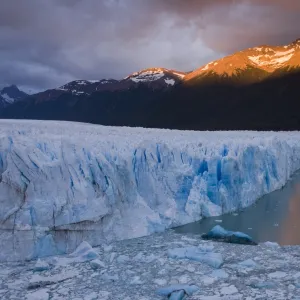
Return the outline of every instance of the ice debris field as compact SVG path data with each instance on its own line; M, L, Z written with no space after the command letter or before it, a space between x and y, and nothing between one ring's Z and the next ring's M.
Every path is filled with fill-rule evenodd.
M207 217L241 209L252 204L261 196L283 186L294 172L300 168L300 132L201 132L132 128L119 128L68 122L0 120L0 261L18 261L70 253L84 241L93 246L120 240L145 236Z
M93 248L86 242L81 243L75 251L68 255L43 258L36 261L0 263L0 299L10 300L14 299L37 300L171 300L271 300L277 300L300 299L300 262L299 258L300 246L287 246L281 247L275 243L262 243L257 246L241 245L205 241L200 239L198 235L188 235L177 234L170 230L165 232L131 240L116 241L99 247Z

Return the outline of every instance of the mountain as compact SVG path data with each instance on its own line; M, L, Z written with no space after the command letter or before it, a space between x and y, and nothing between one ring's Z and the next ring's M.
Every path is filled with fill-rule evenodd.
M0 108L21 100L27 97L28 95L22 91L20 91L16 85L10 85L12 86L5 87L1 90L0 91Z
M282 46L261 46L244 50L218 60L213 61L186 75L184 81L189 84L196 84L207 83L209 80L230 81L237 84L249 84L259 82L271 76L277 76L283 73L299 69L300 65L300 39L288 45Z
M300 38L292 43L284 46L262 46L246 49L207 64L189 73L180 72L161 68L146 69L132 74L121 80L101 80L97 81L79 80L71 82L61 87L30 96L24 101L18 102L8 106L0 112L0 117L5 118L46 119L77 121L107 125L151 127L179 129L206 130L242 129L253 130L300 130L300 91L299 87L300 77Z
M33 95L32 98L35 98L37 102L41 102L56 99L63 95L67 96L67 94L75 96L90 96L93 92L110 91L122 91L136 88L139 86L144 86L155 90L159 89L166 90L182 81L186 73L173 70L169 70L164 68L148 68L132 74L121 80L108 79L96 80L76 80L68 83L58 88L49 90Z
M123 82L138 83L146 84L150 87L155 88L164 88L176 85L182 81L186 74L185 72L181 72L173 70L171 70L163 68L149 68L151 69L146 69L139 72L134 73L130 75L123 80Z

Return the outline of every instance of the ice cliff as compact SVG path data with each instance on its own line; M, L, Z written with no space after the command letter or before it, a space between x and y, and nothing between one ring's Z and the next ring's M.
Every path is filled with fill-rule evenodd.
M250 205L261 196L283 186L289 178L300 166L300 132L198 132L132 128L117 128L65 122L0 120L0 260L19 260L71 252L84 240L92 245L96 245L113 240L131 238L146 235L169 228L198 220L205 216L210 216L236 210Z

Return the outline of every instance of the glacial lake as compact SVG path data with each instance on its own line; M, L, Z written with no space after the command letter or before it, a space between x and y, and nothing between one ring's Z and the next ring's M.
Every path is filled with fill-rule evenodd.
M222 215L222 216L206 218L199 221L175 228L173 229L179 233L191 233L202 234L207 232L217 224L228 230L239 231L249 234L257 242L263 242L270 241L279 243L281 245L300 245L300 171L298 171L287 183L282 189L273 192L262 197L253 205L239 212Z

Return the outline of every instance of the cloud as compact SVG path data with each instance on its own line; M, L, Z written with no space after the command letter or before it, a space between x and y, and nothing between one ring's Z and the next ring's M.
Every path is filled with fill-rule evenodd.
M151 66L160 66L187 71L199 67L211 60L241 49L261 44L282 44L290 42L298 37L300 5L299 1L259 0L201 0L50 0L44 1L36 0L2 0L0 12L0 72L1 84L13 83L35 89L44 89L59 86L70 80L82 78L90 79L113 78L121 78L132 72Z

